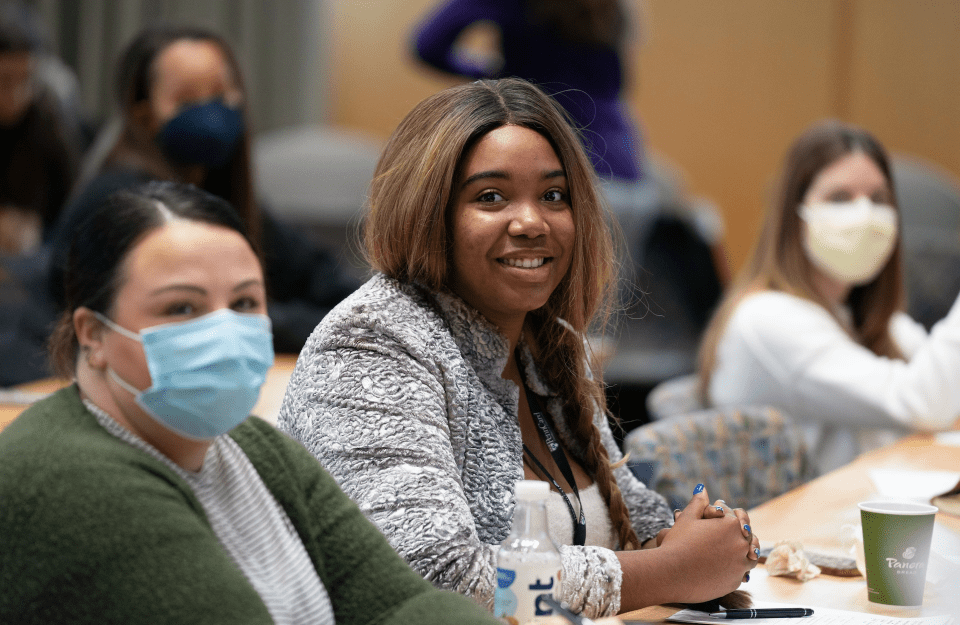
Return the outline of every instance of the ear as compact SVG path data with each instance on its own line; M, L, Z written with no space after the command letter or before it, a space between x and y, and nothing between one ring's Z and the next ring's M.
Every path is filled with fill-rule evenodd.
M93 369L105 369L106 361L103 351L102 337L104 329L103 323L94 315L93 311L85 307L79 307L74 311L73 318L74 328L81 350L87 352L87 362Z

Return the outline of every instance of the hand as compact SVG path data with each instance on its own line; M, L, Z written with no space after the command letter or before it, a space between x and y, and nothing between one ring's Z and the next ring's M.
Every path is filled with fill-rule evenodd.
M726 594L736 589L752 568L756 566L759 541L745 525L749 526L749 519L745 512L732 510L727 514L724 504L710 505L706 490L700 485L685 510L675 514L676 522L673 528L664 535L660 549L667 551L676 567L678 588L678 601L689 603L706 601Z
M750 542L750 550L747 555L750 559L758 560L759 556L759 539L752 533L752 529L750 525L749 516L745 510L741 508L732 508L724 501L718 499L711 505L704 508L702 519L720 518L726 516L732 516L738 519L744 538ZM657 547L662 543L662 536L664 531L657 535ZM674 517L675 523L681 512L680 510L674 510ZM749 572L744 577L744 582L749 581Z
M753 560L758 560L760 554L759 539L753 534L749 519L749 516L745 510L741 508L731 508L722 500L718 500L711 506L709 506L705 509L704 518L716 518L720 516L733 516L738 519L743 534L750 544L750 550L748 553L748 557ZM749 582L749 572L744 575L744 582Z

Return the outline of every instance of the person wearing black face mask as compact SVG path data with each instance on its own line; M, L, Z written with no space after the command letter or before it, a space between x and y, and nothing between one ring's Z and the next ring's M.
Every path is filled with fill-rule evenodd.
M238 143L242 139L244 130L243 114L238 108L229 106L220 98L202 103L187 106L165 124L156 138L165 155L173 161L183 163L195 163L211 168L220 168L227 164Z
M77 224L111 193L157 179L191 183L230 202L239 211L265 264L275 347L278 352L296 353L324 314L357 286L355 280L338 267L336 258L271 217L256 201L250 163L250 129L245 109L244 89L238 65L227 43L220 36L199 27L158 26L143 30L120 57L117 86L122 121L118 138L104 149L106 156L79 187L55 227L49 284L53 298L62 306L62 275L66 245Z

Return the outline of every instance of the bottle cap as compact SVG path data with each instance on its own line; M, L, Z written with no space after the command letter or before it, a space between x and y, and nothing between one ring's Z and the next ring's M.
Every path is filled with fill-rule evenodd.
M516 483L515 489L516 499L526 501L539 501L547 499L549 492L549 483L537 480L521 480Z

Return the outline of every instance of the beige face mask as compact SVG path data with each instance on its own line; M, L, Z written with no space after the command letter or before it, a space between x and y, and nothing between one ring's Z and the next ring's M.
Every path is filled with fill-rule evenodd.
M803 245L808 258L817 268L836 280L854 286L866 284L875 278L885 266L896 246L898 229L896 211L892 206L874 203L865 197L852 202L816 203L801 205L799 215L806 225L803 236Z

